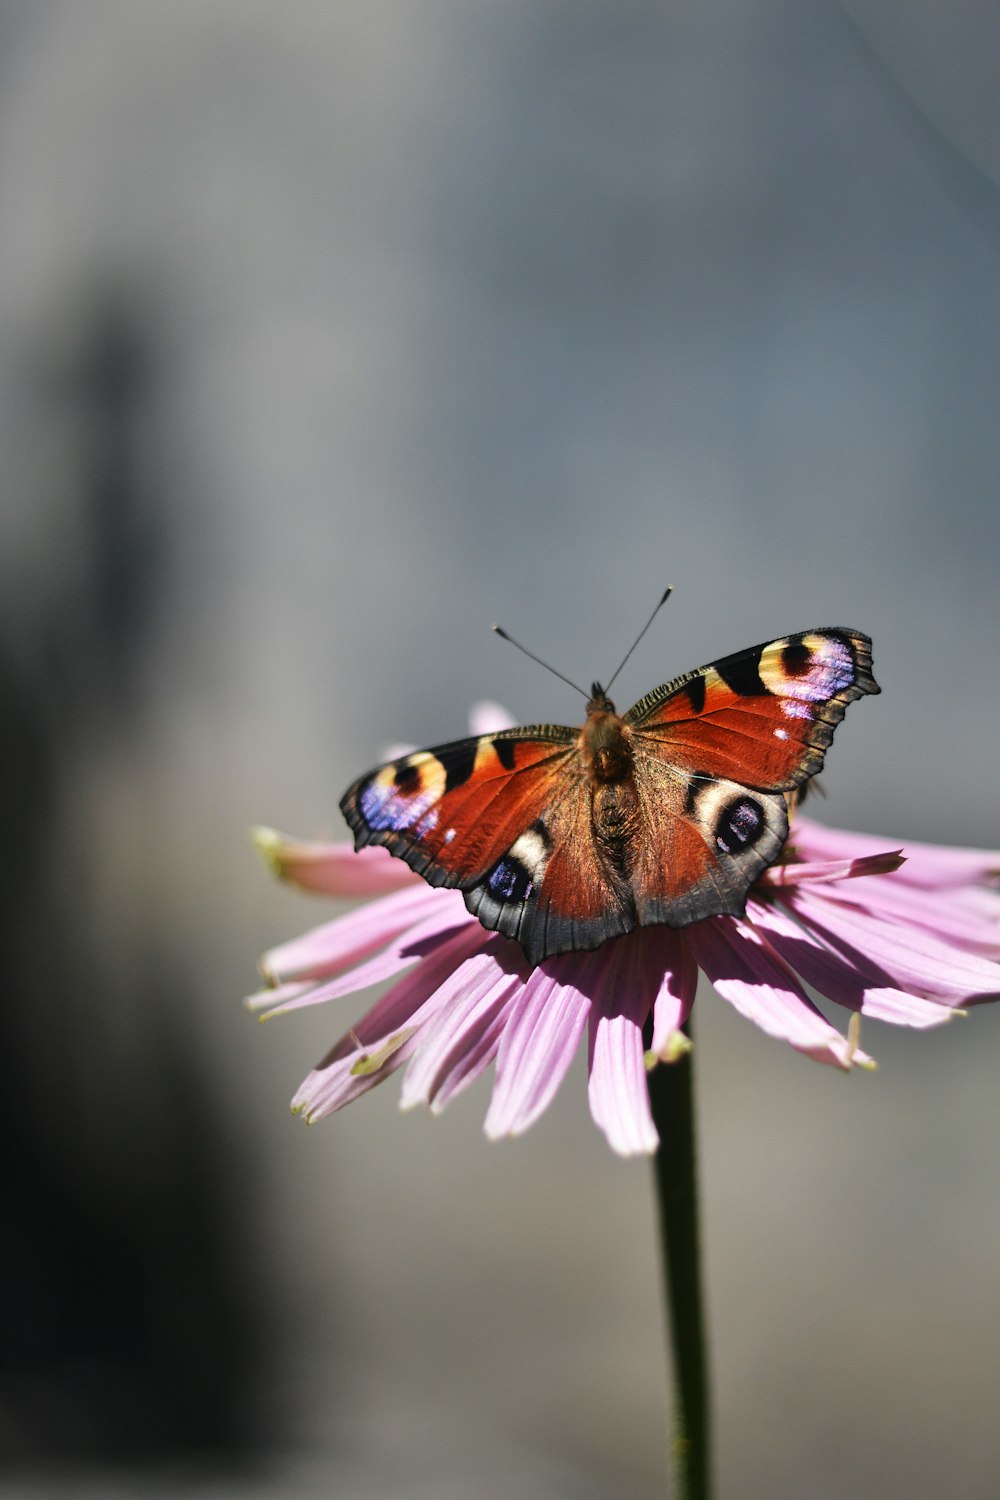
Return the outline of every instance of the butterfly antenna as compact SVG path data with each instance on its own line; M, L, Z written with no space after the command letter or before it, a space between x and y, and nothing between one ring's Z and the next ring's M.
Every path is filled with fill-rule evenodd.
M668 586L656 605L649 618L616 670L605 686L605 692L609 692L612 685L634 651L649 629L660 609L666 602L673 590L672 586Z
M524 654L543 667L576 691L581 693L584 698L589 700L590 694L569 679L563 674L552 667L509 635L504 629L497 624L493 624L491 628L500 638L512 644Z

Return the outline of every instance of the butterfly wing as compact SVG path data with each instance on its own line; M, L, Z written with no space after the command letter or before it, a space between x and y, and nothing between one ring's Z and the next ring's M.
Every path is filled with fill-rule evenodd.
M488 928L518 940L533 965L550 953L593 947L634 925L627 915L628 895L593 848L589 781L578 750L579 731L561 726L535 726L459 741L406 755L365 775L350 787L339 804L355 836L355 845L380 844L405 861L431 885L462 889L468 909Z
M835 627L804 632L741 651L679 678L642 698L624 718L632 729L639 811L631 883L639 924L661 922L678 927L712 914L742 913L752 880L777 858L788 832L785 794L819 771L835 730L853 699L880 691L872 675L871 641L859 632Z

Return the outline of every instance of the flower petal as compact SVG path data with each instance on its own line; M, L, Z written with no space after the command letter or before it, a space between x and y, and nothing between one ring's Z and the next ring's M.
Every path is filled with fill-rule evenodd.
M275 876L304 889L346 899L379 896L415 884L419 879L403 861L393 858L385 848L372 846L357 850L347 841L331 843L295 840L265 826L251 829L251 839Z
M566 954L548 960L531 972L513 1004L498 1049L495 1084L484 1128L489 1138L520 1134L537 1119L554 1097L576 1051L590 1009L591 997L580 988L594 968L595 954Z
M891 1023L923 1028L944 1023L952 1018L956 1012L941 1003L917 997L896 988L883 986L877 972L858 954L854 960L831 950L822 940L822 935L796 921L787 911L773 903L751 902L747 911L758 930L763 931L774 950L805 982L828 998L856 1012Z
M243 1003L246 1009L252 1012L269 1011L313 989L310 981L270 986L245 998Z
M914 924L935 933L945 941L994 957L1000 957L1000 897L991 891L952 886L944 892L907 884L897 879L874 879L867 882L863 891L831 886L823 895L850 905L857 904L902 925Z
M394 761L410 754L417 750L418 746L408 742L386 742L378 748L378 759L380 763Z
M483 930L477 925L462 928L428 958L381 997L363 1019L347 1032L302 1083L292 1102L293 1112L303 1112L310 1123L339 1109L386 1078L413 1054L422 1025L464 980L463 964L483 941ZM370 1066L373 1055L380 1062L376 1068Z
M651 1050L657 1057L665 1058L672 1037L686 1023L695 999L698 977L697 962L683 934L665 927L643 929L647 943L647 960L659 977L659 988L653 1003L653 1024Z
M838 882L847 879L896 872L904 862L905 858L899 849L850 859L778 864L767 868L758 879L761 885L779 887L807 882L818 883Z
M442 928L440 915L409 928L385 949L366 961L329 981L306 985L286 985L281 988L291 992L263 1016L264 1020L299 1009L338 999L347 994L360 992L392 977L428 956L456 933L469 925L467 921L460 920L457 915L452 927Z
M766 1033L789 1042L795 1048L818 1061L848 1069L853 1061L870 1062L865 1054L852 1050L850 1043L831 1026L805 994L788 969L768 950L761 935L747 922L719 916L697 924L687 930L694 953L719 994Z
M935 889L951 885L972 885L1000 877L1000 852L970 849L910 841L901 846L906 862L900 878L909 884L923 885ZM799 853L810 859L851 858L860 854L877 853L896 841L850 831L829 828L801 815L797 815L794 822L791 842Z
M407 1109L419 1103L429 1104L436 1113L483 1072L495 1056L513 998L526 979L527 965L516 945L495 936L489 939L484 950L466 961L466 984L450 1003L441 1007L425 1029L404 1081L400 1107Z
M809 924L821 931L829 943L853 963L861 961L886 984L922 996L960 1004L992 998L1000 994L1000 966L990 960L962 950L911 924L905 926L883 919L857 906L847 907L825 895L822 888L798 887L795 898L795 908Z
M589 1077L588 1094L592 1116L614 1151L623 1156L654 1153L660 1143L650 1109L642 1031L655 999L659 977L644 960L644 943L640 941L618 940L607 944L608 956L600 982L595 988L589 1019Z
M460 893L433 890L421 881L417 886L381 899L336 918L301 937L268 951L261 963L262 972L281 981L326 978L367 957L420 921L438 919L443 931L463 917L471 924L476 920L466 912Z
M473 705L470 715L471 735L478 736L497 733L516 727L516 722L504 707L490 700L483 700Z

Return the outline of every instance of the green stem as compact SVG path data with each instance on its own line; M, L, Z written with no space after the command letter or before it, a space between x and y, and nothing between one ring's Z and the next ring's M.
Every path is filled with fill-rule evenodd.
M709 1420L707 1378L707 1355L702 1304L695 1159L692 1054L689 1050L675 1062L655 1066L648 1079L652 1113L661 1141L654 1163L660 1217L666 1299L668 1305L675 1388L674 1421L671 1447L678 1500L709 1500Z

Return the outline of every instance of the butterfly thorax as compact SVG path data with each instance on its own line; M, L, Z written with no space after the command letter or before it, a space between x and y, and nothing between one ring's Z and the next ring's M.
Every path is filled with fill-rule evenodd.
M630 732L610 701L595 684L594 695L588 704L588 717L581 730L579 744L581 756L591 782L595 785L619 783L628 779L632 775L633 761Z

